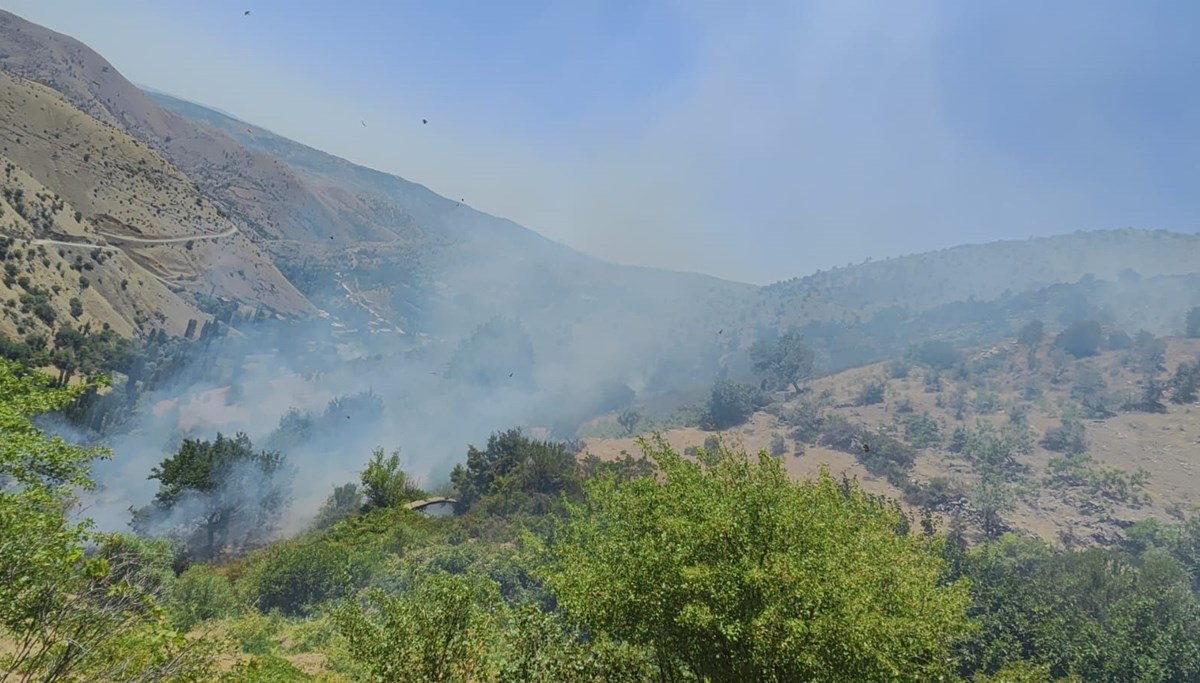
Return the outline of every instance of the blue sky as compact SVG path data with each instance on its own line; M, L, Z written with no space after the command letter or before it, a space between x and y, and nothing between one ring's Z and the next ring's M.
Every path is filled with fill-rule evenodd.
M107 0L5 0L0 6L89 43L136 82L217 107L315 147L419 182L593 254L616 261L696 271L759 284L831 266L980 241L1128 225L1196 232L1200 173L1200 3L1102 0L935 2L632 0L513 1Z

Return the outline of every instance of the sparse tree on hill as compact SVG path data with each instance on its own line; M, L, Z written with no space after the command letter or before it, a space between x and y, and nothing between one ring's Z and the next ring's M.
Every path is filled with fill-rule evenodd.
M1035 319L1025 324L1018 332L1017 341L1022 345L1032 349L1039 347L1045 337L1044 325L1041 320Z
M1100 323L1090 320L1073 323L1056 337L1055 343L1067 353L1077 358L1081 358L1096 355L1100 349L1104 338Z
M1171 394L1171 401L1178 404L1191 403L1195 401L1200 390L1200 360L1193 362L1181 362L1170 382Z
M621 412L617 419L619 425L624 429L626 434L632 435L642 418L641 414L635 409L628 409Z
M701 420L701 427L708 429L726 429L744 423L754 412L767 404L767 397L758 389L750 385L723 378L714 384L705 413Z
M791 387L798 393L801 388L801 382L811 376L814 366L815 354L805 343L797 332L788 332L769 342L756 342L749 352L754 370L763 375L768 381L776 386Z
M447 373L449 377L485 387L515 386L532 387L534 364L534 353L531 339L518 321L495 317L477 329L459 344L455 350Z

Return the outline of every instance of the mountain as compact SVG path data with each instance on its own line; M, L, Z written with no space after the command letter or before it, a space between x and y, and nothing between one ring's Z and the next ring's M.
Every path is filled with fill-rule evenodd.
M36 249L41 258L26 261L16 283L5 283L14 296L38 296L37 287L50 291L50 303L61 312L69 311L69 297L80 298L85 313L71 318L109 326L125 336L160 328L175 336L184 334L191 319L201 323L209 317L196 306L196 295L259 302L285 313L306 313L312 307L218 209L195 189L194 184L160 155L120 129L85 114L48 87L0 71L0 102L5 118L0 130L4 168L3 191L6 221L0 218L3 233L31 256ZM36 319L9 319L9 332L32 331L38 327ZM31 279L28 285L20 285L21 276ZM16 266L10 250L7 265Z
M409 337L416 332L453 342L498 313L519 318L534 331L540 355L555 355L570 338L586 342L567 354L574 358L624 354L632 358L620 372L638 371L649 354L667 353L705 359L710 368L716 352L709 337L686 332L714 328L752 300L758 288L699 275L616 265L576 252L516 224L439 196L419 184L363 167L307 147L215 111L157 93L145 93L123 78L107 61L77 41L6 13L0 13L0 69L49 86L95 120L116 126L170 162L255 247L264 252L301 293L346 328ZM278 302L249 297L243 303L280 308ZM683 330L682 339L664 339L663 330Z

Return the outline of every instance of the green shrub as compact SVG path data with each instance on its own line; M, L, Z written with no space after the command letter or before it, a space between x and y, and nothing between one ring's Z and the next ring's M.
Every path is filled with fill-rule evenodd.
M180 630L188 631L198 623L205 620L230 616L238 613L239 603L234 588L226 578L218 574L207 565L199 564L190 567L179 576L169 592L168 609L173 625Z
M750 385L730 380L724 379L718 381L713 387L705 414L702 418L701 427L707 429L726 429L742 424L757 410L767 405L768 400L762 391Z
M938 422L927 411L918 415L909 415L904 424L905 438L914 446L920 448L938 447L942 439Z
M277 610L286 615L305 615L318 603L343 597L367 584L370 574L370 563L366 553L351 551L343 547L323 541L293 541L276 544L267 549L257 563L251 567L240 583L249 601L262 612Z

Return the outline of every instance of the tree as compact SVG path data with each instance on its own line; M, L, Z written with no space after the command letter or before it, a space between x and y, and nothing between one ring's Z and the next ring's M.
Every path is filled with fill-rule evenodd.
M1055 344L1067 353L1077 358L1092 356L1098 352L1103 342L1103 332L1099 323L1091 320L1087 320L1073 323L1057 336Z
M1022 326L1018 333L1017 338L1018 343L1029 348L1034 349L1040 346L1045 334L1044 325L1041 320L1034 319Z
M416 490L400 466L400 450L394 450L390 456L386 457L383 448L375 448L372 454L372 458L360 475L367 508L380 508L395 507L412 498L412 494Z
M1081 421L1064 418L1059 426L1048 429L1040 442L1043 447L1050 450L1071 455L1079 455L1085 453L1087 449L1087 443L1085 433L1085 427Z
M912 348L909 355L914 361L936 370L945 370L951 368L961 360L961 356L957 349L949 342L938 340L928 340Z
M69 307L71 316L77 319L82 315L84 311L82 301L77 297L71 297L69 301Z
M501 512L523 509L533 512L545 512L557 509L559 497L564 494L572 496L580 492L577 460L564 443L534 440L523 435L520 429L511 429L504 432L491 434L484 450L469 445L466 463L456 465L449 476L457 493L460 505L470 507L490 498Z
M88 473L94 459L108 456L105 451L81 448L39 431L28 418L62 407L82 393L87 387L64 389L43 373L26 371L16 363L0 359L0 643L0 679L51 681L101 680L112 681L179 680L188 673L202 675L207 662L175 632L164 626L159 603L162 565L152 566L142 548L113 535L94 534L90 520L77 522L70 520L74 489L94 487Z
M963 568L973 584L973 611L981 628L961 649L964 676L976 672L990 673L1019 660L1046 666L1052 680L1069 675L1090 683L1124 683L1130 681L1200 681L1200 606L1190 589L1188 573L1165 552L1155 548L1136 558L1112 549L1093 548L1081 551L1054 551L1042 541L1005 535L999 541L979 547L967 557Z
M361 510L364 505L364 496L355 483L351 482L335 487L333 492L319 510L313 523L314 528L320 529L328 527L340 520Z
M642 418L641 414L635 409L631 408L621 412L617 419L619 425L624 429L626 434L632 435Z
M550 565L544 572L561 608L592 633L653 649L664 676L686 672L703 681L783 680L792 681L931 681L951 672L950 646L968 634L966 585L939 582L943 567L937 539L897 533L902 517L896 508L871 499L851 481L836 482L824 471L816 481L792 482L779 462L764 452L755 457L718 449L705 464L684 459L661 439L641 444L663 475L620 482L608 476L588 481L585 502L570 506L569 520L556 540Z
M1194 306L1187 312L1185 323L1185 336L1192 338L1200 338L1200 306Z
M160 485L152 504L136 512L132 527L143 533L182 532L194 557L213 558L221 547L239 549L265 538L291 502L291 485L295 472L280 453L272 451L255 451L248 436L240 432L231 439L219 433L214 441L185 439L175 456L168 457L153 469L149 478L158 480Z
M742 424L758 409L764 407L767 403L766 396L758 389L750 385L723 378L714 384L705 412L701 419L701 427L708 429L725 429Z
M764 376L768 381L776 386L790 386L798 393L801 388L801 382L811 376L814 366L815 356L812 350L806 345L798 333L788 332L771 341L758 341L750 348L750 355L753 369Z
M1177 368L1169 383L1171 390L1170 400L1175 403L1180 404L1195 402L1200 391L1200 360L1193 362L1181 362Z

